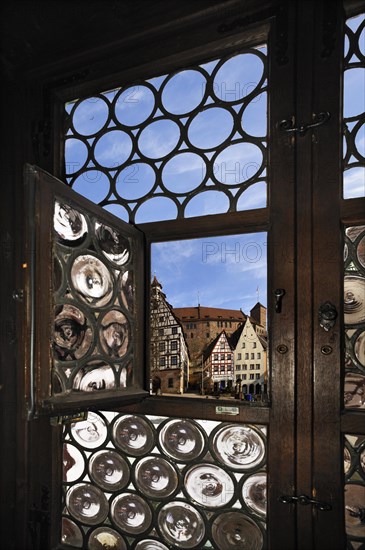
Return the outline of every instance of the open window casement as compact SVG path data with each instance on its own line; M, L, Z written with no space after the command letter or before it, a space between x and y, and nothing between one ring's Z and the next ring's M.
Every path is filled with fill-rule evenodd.
M25 238L26 256L23 266L25 274L25 302L26 312L24 330L27 409L29 418L44 413L76 413L101 404L120 405L138 401L149 394L145 389L144 362L144 243L143 233L77 194L66 185L38 167L27 165L25 171L27 229Z

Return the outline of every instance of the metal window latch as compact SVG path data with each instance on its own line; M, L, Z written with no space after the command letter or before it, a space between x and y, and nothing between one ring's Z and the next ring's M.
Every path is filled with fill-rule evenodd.
M283 289L276 289L274 292L274 293L276 300L275 305L275 309L276 313L280 313L281 311L282 303L282 299L285 294L285 290Z
M295 125L295 118L294 116L288 119L284 119L278 123L278 129L283 132L292 133L296 133L300 136L304 136L308 130L318 127L322 125L330 119L331 115L329 111L325 111L317 114L313 114L312 121L311 123L300 123L297 125Z
M324 329L327 332L333 328L336 322L338 315L336 308L332 303L327 301L320 306L318 311L318 315L320 327Z
M317 509L321 511L332 511L332 505L326 502L321 501L314 499L312 499L306 495L293 496L287 495L283 495L278 498L279 502L286 504L292 504L309 505L313 505Z

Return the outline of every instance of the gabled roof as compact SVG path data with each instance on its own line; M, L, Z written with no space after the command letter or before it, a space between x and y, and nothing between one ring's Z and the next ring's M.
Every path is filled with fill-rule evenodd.
M232 348L230 342L230 340L225 331L224 329L223 331L218 334L213 341L208 344L206 348L203 351L203 358L204 362L207 360L212 353L217 343L221 337L223 335L224 335L229 346L231 350Z

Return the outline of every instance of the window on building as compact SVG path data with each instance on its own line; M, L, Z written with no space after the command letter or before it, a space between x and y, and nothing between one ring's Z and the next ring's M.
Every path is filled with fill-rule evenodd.
M242 377L243 380L246 380L247 378L247 374L243 374Z
M192 332L190 335L191 339L194 338L194 334Z
M254 378L254 374L250 374L250 380L253 380Z
M239 364L236 365L236 370L239 371L241 370L241 365Z
M249 353L245 353L245 359L249 359Z
M158 332L159 334L159 336L163 336L164 334L164 329L162 328L160 328Z
M218 361L219 359L219 354L214 354L214 361Z
M255 369L255 365L254 364L250 364L250 370L254 370Z
M178 344L177 340L172 340L171 343L171 350L174 351L178 349Z
M171 358L171 364L172 366L176 366L178 363L178 359L177 355L172 355Z
M243 370L247 370L247 364L243 364Z
M237 355L237 359L240 360L241 360L241 355L243 354L239 353Z
M173 328L172 326L172 334L177 334L178 332L178 327L174 326Z
M208 327L210 326L210 322L208 320L206 323L207 328Z
M223 361L225 360L225 354L221 354L220 360Z
M251 353L251 359L254 359L255 358L255 354L253 353Z
M159 363L160 367L165 367L166 365L166 359L165 357L161 357L159 360Z
M256 364L256 370L260 370L260 364Z
M261 352L257 352L257 359L261 359Z
M159 342L159 351L161 352L165 351L165 342Z
M227 354L227 361L230 361L231 359L231 354Z
M256 379L260 379L260 374L256 374Z
M173 388L174 384L174 379L172 378L168 378L168 388Z
M257 347L257 343L255 342L253 342L252 345L253 348L256 348Z
M160 322L164 322L164 316L159 316L159 320Z
M242 342L242 348L245 348L246 346L245 342Z

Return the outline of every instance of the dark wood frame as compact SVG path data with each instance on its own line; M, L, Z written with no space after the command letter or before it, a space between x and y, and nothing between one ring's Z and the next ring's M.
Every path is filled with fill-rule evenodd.
M228 41L232 52L241 44L265 35L266 30L257 31L257 26L268 30L274 51L270 75L271 97L271 186L281 191L270 196L270 218L263 212L252 215L248 212L232 216L232 226L270 228L271 250L275 250L269 284L270 291L279 288L292 289L285 296L282 312L271 328L273 406L269 408L240 407L238 421L269 424L269 463L275 465L276 482L270 481L269 524L273 526L269 534L269 549L341 549L346 545L343 524L342 446L341 433L364 433L362 413L341 411L341 337L330 343L334 351L327 358L320 353L321 346L328 343L328 337L318 326L318 306L329 299L339 307L338 334L341 324L341 224L364 223L364 199L340 199L340 159L339 136L341 48L338 38L345 17L342 2L313 1L305 3L265 1L257 8L257 2L235 3L245 15L234 17L222 3L209 11L202 30L202 12L161 27L155 22L148 31L95 51L23 74L6 85L3 122L9 136L19 136L19 148L9 138L2 149L4 177L10 200L1 205L10 253L5 250L7 266L1 290L5 311L9 311L9 328L1 334L4 363L6 367L2 420L4 444L1 468L4 493L10 495L2 504L2 517L6 523L5 538L9 549L56 547L59 533L49 527L57 525L60 509L59 481L61 477L59 456L61 428L51 428L47 416L28 422L24 414L24 376L21 355L14 344L23 322L24 304L12 301L12 290L23 287L22 215L17 208L21 196L23 163L27 161L36 163L62 178L60 144L62 103L65 98L91 92L99 81L113 83L115 66L124 67L127 80L139 66L142 77L154 74L156 67L169 70L217 49ZM313 113L324 109L331 110L331 120L314 134L318 141L313 143L311 133L294 139L277 131L277 123L295 114L296 121L310 121ZM326 501L329 495L334 509L330 512L315 512L311 507L284 505L277 500L282 493L292 495L301 492ZM138 405L129 405L123 410L169 414L172 401L148 398ZM197 400L193 410L174 410L178 414L226 420L215 415L214 405ZM360 0L345 0L346 14L354 14L364 7ZM28 532L28 524L33 518L39 527L34 546ZM289 350L285 355L277 351L278 344L285 344ZM156 58L151 61L145 47L147 41ZM329 241L338 257L334 262L327 245ZM43 130L39 137L32 130L40 125ZM273 310L274 298L270 293L269 309ZM221 231L232 232L222 221ZM189 228L181 225L180 238ZM292 235L285 231L288 225L294 228ZM313 383L314 379L321 380L320 387ZM243 42L237 39L242 29Z

